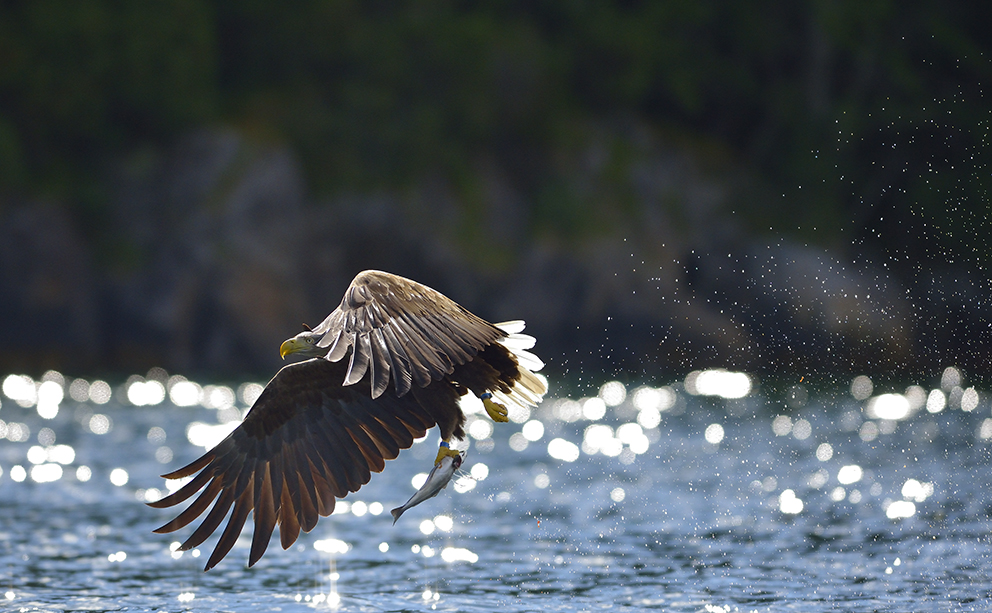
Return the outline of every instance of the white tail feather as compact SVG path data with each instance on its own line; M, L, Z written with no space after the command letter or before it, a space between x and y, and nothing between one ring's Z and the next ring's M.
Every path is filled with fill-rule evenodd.
M535 397L539 399L548 391L547 381L544 377L538 374L526 370L521 372L521 378L516 387L519 386L526 390Z
M530 352L522 350L516 351L510 349L516 358L519 366L520 366L534 372L540 371L544 366L544 362L534 354Z
M504 405L516 405L524 407L535 406L540 403L548 389L546 379L542 376L534 373L544 367L544 362L534 354L526 350L533 348L536 342L534 337L521 333L525 328L525 323L522 319L493 324L509 335L496 341L508 349L517 361L521 378L515 382L509 393L505 393L497 391L492 392L494 401Z
M520 379L515 382L508 393L492 391L494 400L505 405L510 404L524 407L537 406L542 400L548 388L546 379L542 376L533 372L522 363L519 364Z
M527 350L535 345L536 339L530 335L520 334L526 325L523 320L516 320L494 324L509 335L496 341L508 349L515 357L520 366L533 372L541 370L544 366L544 362L534 354Z
M525 322L522 320L514 320L493 324L493 325L510 335L522 332L525 328Z
M536 343L536 339L532 336L524 334L520 334L514 333L504 338L498 339L497 342L512 350L524 350L531 349Z

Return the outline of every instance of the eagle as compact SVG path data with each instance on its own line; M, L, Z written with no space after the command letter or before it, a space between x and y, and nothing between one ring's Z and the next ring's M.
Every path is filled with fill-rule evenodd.
M252 566L263 556L277 524L283 550L315 527L319 517L332 514L336 500L360 489L385 463L437 425L442 439L434 465L459 452L451 448L452 439L464 439L466 418L458 401L469 392L481 399L488 415L496 422L508 422L508 405L536 406L548 389L544 378L535 374L544 364L530 350L536 340L522 333L524 321L490 324L434 289L403 277L369 269L355 276L339 305L323 322L281 343L280 354L309 358L282 367L262 391L240 425L216 446L186 466L162 476L167 479L189 479L182 487L149 505L155 508L171 508L199 494L179 515L153 532L166 534L184 528L207 511L205 518L179 548L182 552L199 546L231 515L203 570L210 570L231 551L251 513L255 524L247 566Z

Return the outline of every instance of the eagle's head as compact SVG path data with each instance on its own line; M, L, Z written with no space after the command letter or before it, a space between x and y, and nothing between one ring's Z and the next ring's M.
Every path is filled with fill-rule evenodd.
M317 343L323 335L323 333L317 333L308 328L306 330L283 342L280 347L280 355L284 360L288 354L298 354L302 357L308 358L317 357L323 357L328 351L328 347L319 347Z

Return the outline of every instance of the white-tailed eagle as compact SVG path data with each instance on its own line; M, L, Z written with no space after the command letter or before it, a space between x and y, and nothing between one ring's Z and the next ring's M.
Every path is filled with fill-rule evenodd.
M507 405L534 406L548 390L543 379L535 374L544 364L529 351L535 339L522 333L523 321L490 324L431 288L399 276L372 270L360 273L349 286L339 306L322 323L283 342L281 355L298 354L309 359L284 366L269 382L240 425L218 445L190 464L163 476L168 479L192 478L184 486L149 506L157 508L173 507L200 493L184 511L154 532L168 533L185 527L210 509L205 518L179 549L186 550L199 546L231 514L204 570L214 567L234 546L251 512L255 524L248 565L252 566L262 556L277 524L284 550L335 508L335 501L367 483L372 475L437 424L443 441L435 462L458 452L448 447L452 438L463 439L465 418L458 399L469 392L482 399L487 413L496 421L507 421Z

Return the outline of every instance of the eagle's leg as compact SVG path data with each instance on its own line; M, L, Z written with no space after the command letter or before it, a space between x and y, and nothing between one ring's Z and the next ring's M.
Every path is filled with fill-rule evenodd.
M483 403L485 410L494 422L499 422L504 423L509 421L507 408L501 404L495 402L491 399L492 395L490 392L485 392L480 397Z
M438 453L435 460L435 465L439 465L443 458L448 457L457 457L461 454L456 450L450 448L450 444L448 440L442 440L440 444Z

